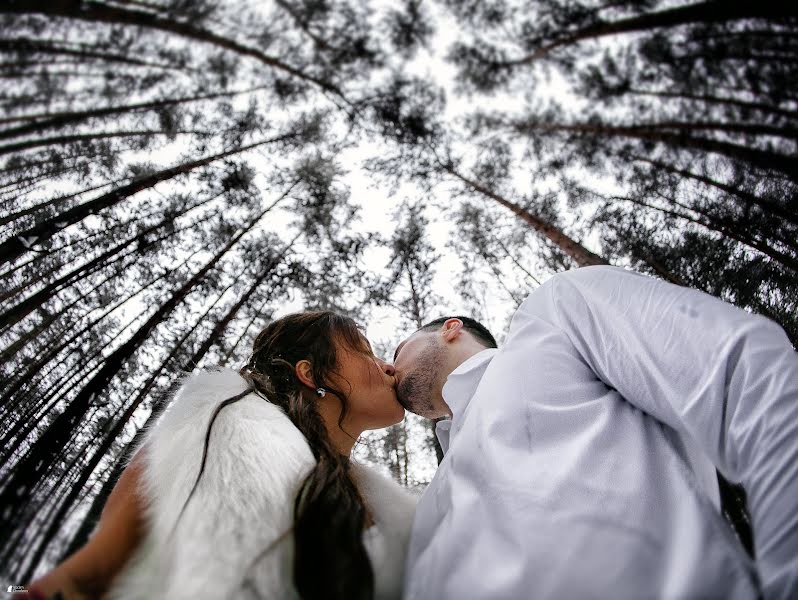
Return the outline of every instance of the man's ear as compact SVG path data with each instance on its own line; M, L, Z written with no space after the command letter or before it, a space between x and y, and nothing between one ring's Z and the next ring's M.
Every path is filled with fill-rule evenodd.
M317 388L313 380L311 363L307 360L301 360L295 364L295 373L300 382L311 388Z
M456 318L449 318L443 325L442 331L443 339L447 342L451 342L458 338L463 329L463 324L461 320Z

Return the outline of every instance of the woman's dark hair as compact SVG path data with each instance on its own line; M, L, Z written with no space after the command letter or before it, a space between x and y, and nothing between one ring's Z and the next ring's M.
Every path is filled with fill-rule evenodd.
M366 354L371 352L355 322L349 318L329 311L315 311L288 315L269 324L256 338L251 359L241 372L262 395L282 409L305 437L317 462L300 487L294 503L294 531L295 551L293 576L296 589L303 599L372 599L374 591L374 575L363 541L367 512L361 495L350 477L350 463L348 457L340 454L332 447L325 425L318 412L315 400L307 400L301 391L306 388L295 375L295 364L302 360L309 360L314 383L340 399L343 410L338 422L340 427L347 411L347 394L335 388L328 376L335 371L338 361L336 343L350 350Z

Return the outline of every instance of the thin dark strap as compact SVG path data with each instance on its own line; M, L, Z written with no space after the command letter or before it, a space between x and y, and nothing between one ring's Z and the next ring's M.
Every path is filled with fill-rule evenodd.
M755 551L753 534L750 517L748 513L746 492L742 486L733 484L724 478L718 471L717 476L719 486L721 510L724 516L731 526L743 546L751 558L755 558Z

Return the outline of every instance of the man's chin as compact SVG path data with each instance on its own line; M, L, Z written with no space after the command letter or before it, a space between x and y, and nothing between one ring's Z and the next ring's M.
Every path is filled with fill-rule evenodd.
M429 407L426 411L423 404L416 403L409 401L404 398L397 396L397 398L401 406L407 411L421 417L428 419L434 419L429 414L430 412Z
M404 398L398 395L397 394L397 399L400 405L406 410L411 412L415 412L412 409L412 404L408 403Z
M397 399L399 403L405 410L415 414L419 414L414 410L415 404L404 397L397 395Z
M396 391L397 400L405 410L422 417L429 418L429 414L434 411L432 404L425 398L424 393L417 393L429 387L426 381L413 374L409 374L406 378L402 379L397 386Z

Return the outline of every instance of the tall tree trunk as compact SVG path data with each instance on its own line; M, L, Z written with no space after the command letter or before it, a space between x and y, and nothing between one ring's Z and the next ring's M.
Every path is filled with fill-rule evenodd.
M0 463L7 460L35 428L37 423L35 418L37 414L47 414L52 406L56 405L69 390L73 381L79 381L84 376L80 371L76 373L73 366L67 364L67 376L51 383L48 394L31 397L39 388L37 387L45 380L47 373L38 373L38 380L23 378L5 393L0 404L3 408L2 416L7 419L16 418L16 424L9 428L4 429L0 441ZM157 277L131 295L130 297L137 295L152 285L165 278L187 264L199 250L186 257L180 266ZM90 355L81 357L86 366L95 359L99 358L112 343L112 339L102 346L93 348ZM76 338L74 337L54 348L54 352L48 355L47 362L54 358ZM25 384L29 384L29 389L15 397L15 393ZM65 359L47 370L56 370L65 364ZM90 373L95 366L81 370ZM61 395L57 393L62 390L66 390ZM24 411L19 411L20 406L24 407ZM103 314L97 321L107 316ZM87 331L93 324L83 329ZM129 298L119 303L124 304ZM11 416L6 414L12 410ZM124 330L117 334L123 334ZM78 332L78 336L83 332Z
M18 353L29 343L35 340L55 322L69 314L79 302L95 291L95 289L88 289L81 292L73 299L56 311L45 315L43 319L31 330L26 331L14 342L0 351L0 363L8 361ZM109 277L107 277L96 287L100 288L114 277L118 276L124 266L114 271Z
M609 138L615 137L636 139L660 142L670 147L697 150L721 155L745 163L763 170L781 172L794 181L798 181L798 158L787 155L724 141L692 136L686 133L674 133L651 130L635 126L616 126L584 124L528 123L520 123L515 126L516 131L529 135L540 132L547 133L554 133L558 132Z
M107 357L102 366L80 390L61 414L56 417L41 436L15 466L13 472L0 493L0 548L5 547L12 524L18 522L20 516L27 512L27 503L32 499L35 486L44 477L73 435L81 420L89 410L92 402L96 396L104 391L112 380L159 324L180 304L205 276L237 243L240 239L258 223L267 212L263 211L235 234L210 260L162 304L130 338Z
M25 369L14 377L11 381L7 382L7 387L0 398L0 406L7 407L10 403L16 392L48 363L52 360L62 351L78 340L81 336L90 331L110 314L139 294L170 275L171 271L164 272L120 299L109 307L100 315L70 335L65 337L69 329L62 330L56 338L61 340L57 345L50 344L46 346L47 350L39 356L34 357L33 361L26 365Z
M676 133L699 131L718 131L724 133L733 133L749 135L775 136L790 139L798 139L798 128L789 126L776 126L754 123L732 123L719 121L715 122L689 121L660 121L656 122L613 126L607 125L550 123L552 124L535 124L533 128L545 131L567 131L579 133L602 133L633 136L651 134L655 136L657 132Z
M0 119L0 124L23 120L30 122L0 131L0 139L3 139L38 133L51 129L74 125L105 116L116 115L131 112L148 111L186 103L222 98L228 98L265 89L269 86L259 86L245 90L239 90L209 94L203 94L149 102L143 102L120 106L112 106L83 111L61 111L63 112L25 115Z
M61 289L73 283L79 279L87 276L99 269L122 259L131 253L123 254L112 261L107 260L117 255L134 244L139 244L145 240L146 235L164 226L163 222L151 227L116 245L51 282L30 296L0 314L0 329L16 324L56 295ZM170 232L160 238L147 243L148 246L172 236L175 232ZM138 247L133 251L138 252Z
M218 341L230 323L244 305L248 303L252 296L257 290L265 279L271 275L274 269L283 258L280 254L270 261L268 265L264 268L263 273L256 278L253 283L239 299L217 323L211 332L183 366L184 370L190 371L194 370L213 345ZM281 252L287 251L295 242L299 235L297 235Z
M343 99L344 95L338 87L330 82L325 81L262 52L256 48L243 45L233 40L194 26L185 21L176 21L148 12L97 3L87 3L82 0L8 0L0 9L0 13L19 14L35 14L111 24L129 25L162 31L222 48L243 56L251 57L265 65L311 83Z
M705 94L696 94L685 91L676 91L672 92L662 91L641 90L631 89L628 93L632 95L660 98L679 99L701 102L712 105L731 106L745 110L750 110L764 113L771 114L790 119L798 119L798 111L794 110L783 109L773 105L759 102L755 102L743 101L731 98L726 98Z
M47 415L57 406L67 400L70 392L82 379L88 378L102 366L103 354L113 346L114 340L110 339L98 347L94 346L87 355L79 357L79 363L69 362L69 357L65 357L52 366L55 371L62 370L63 374L50 383L44 391L35 385L30 388L26 394L17 399L17 404L24 407L22 411L15 411L16 422L12 428L3 431L3 437L0 446L0 462L11 464L14 455L25 443L41 423L42 418ZM40 378L36 385L41 384L44 378ZM63 448L57 452L63 453Z
M558 247L573 260L578 266L603 265L610 264L604 258L590 251L578 242L570 237L557 227L542 219L532 214L517 204L503 197L488 189L479 183L462 175L449 165L441 164L442 169L477 192L510 210L529 226Z
M631 159L645 163L670 173L694 180L727 193L740 199L747 203L758 206L767 212L777 215L791 223L798 224L798 213L791 210L774 202L744 191L739 188L681 168L645 156L631 155Z
M48 239L62 229L100 211L108 208L139 192L153 187L159 183L190 172L198 168L233 155L267 144L283 141L297 137L300 132L291 132L268 140L264 140L172 167L141 178L61 213L20 233L0 244L0 265L13 260L27 251L36 243Z
M107 181L95 186L65 195L50 199L25 209L20 210L0 217L0 226L5 225L26 216L34 213L44 208L56 206L66 201L81 195L92 192L110 185L116 185L129 178L122 178L112 181Z
M35 524L27 530L19 529L12 535L10 542L0 553L0 560L5 565L11 565L20 555L24 556L21 567L27 562L27 568L12 574L15 578L25 582L32 579L35 566L33 558L26 550L31 547L39 549L43 534L48 533L44 529L46 523L51 522L57 513L60 520L65 517L58 513L61 489L74 490L72 486L80 485L81 473L75 469L78 462L88 448L92 441L88 438L77 451L68 463L64 465L63 471L53 486L53 492L40 506ZM78 486L78 497L82 490Z
M260 313L268 303L269 298L265 298L258 306L255 310L253 315L242 332L238 337L233 345L229 349L222 358L220 362L220 366L226 366L228 362L233 356L237 348L246 337L251 328L257 320L264 316Z
M793 256L770 246L767 242L748 234L739 232L709 216L699 213L700 217L695 217L673 210L660 207L629 196L621 197L616 196L612 199L629 202L641 207L651 209L700 226L706 230L719 233L765 255L788 268L798 272L798 260Z
M219 212L214 212L200 219L184 228L180 228L169 231L157 238L148 241L147 235L167 226L175 220L179 215L173 215L162 221L139 232L65 274L57 278L24 300L6 310L0 314L0 329L17 323L55 296L61 289L89 275L94 272L130 255L130 252L117 257L124 250L134 246L132 253L143 253L157 244L216 216ZM113 261L107 260L117 255Z
M178 65L167 65L149 62L133 58L125 55L101 52L91 49L91 45L81 49L71 48L64 46L60 46L50 40L39 40L16 37L14 38L0 40L0 52L15 53L57 55L69 56L79 59L69 64L86 64L89 59L97 59L102 61L120 63L157 69L178 70L194 70L187 67ZM26 63L24 67L29 68L32 64ZM37 63L44 65L51 63Z
M34 148L52 146L61 146L72 143L81 142L89 142L96 140L164 135L169 136L179 134L190 134L211 136L213 132L196 130L181 131L155 130L146 130L138 131L132 130L130 131L120 131L101 133L96 132L84 134L72 134L46 138L40 137L4 145L0 145L0 156L7 154L29 150Z
M545 44L530 54L514 60L495 62L497 67L525 65L530 64L545 57L556 49L586 40L617 34L673 27L686 24L701 23L721 23L745 19L764 19L778 21L782 19L798 17L798 8L795 4L778 0L762 0L758 3L747 0L708 0L614 21L598 23L568 34Z
M100 445L94 449L91 457L83 467L77 481L70 486L70 492L62 501L58 511L53 518L49 520L49 525L41 537L36 549L29 556L29 568L20 576L20 580L27 581L33 576L32 572L38 564L47 547L63 525L64 518L76 503L81 494L82 489L98 465L111 448L118 437L138 409L161 374L179 351L190 336L206 318L233 284L231 283L218 295L216 300L172 348L167 356L150 376L120 417L114 420L114 424L106 434Z

